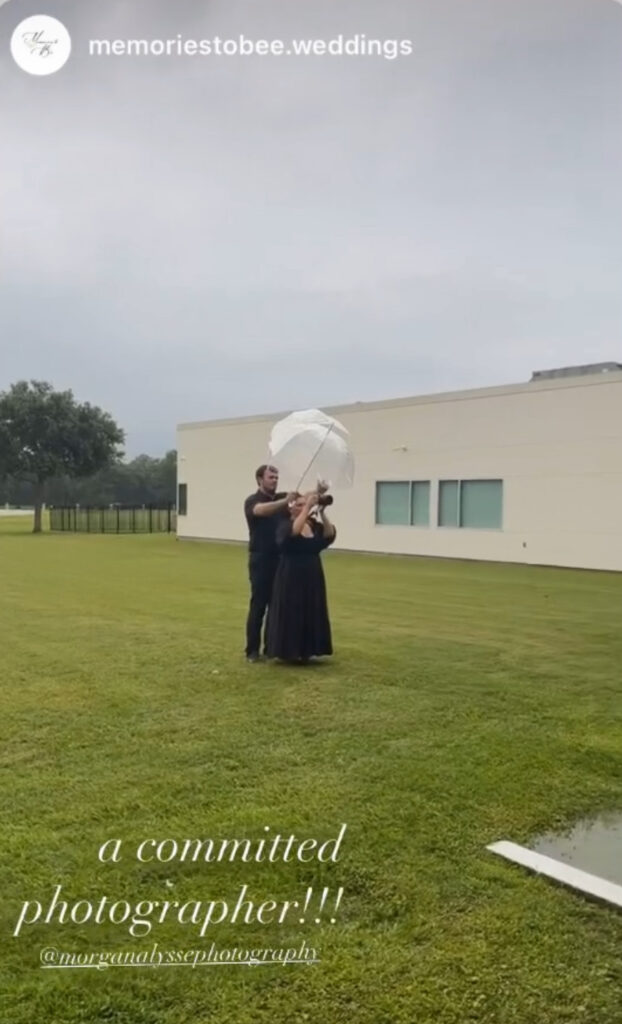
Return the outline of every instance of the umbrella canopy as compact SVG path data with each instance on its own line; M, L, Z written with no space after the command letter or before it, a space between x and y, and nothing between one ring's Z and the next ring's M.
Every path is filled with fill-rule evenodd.
M350 447L348 431L340 422L319 410L312 409L293 413L276 423L271 432L269 444L270 460L279 471L282 485L288 489L311 490L319 479L324 480L333 488L352 487L354 472L354 460Z

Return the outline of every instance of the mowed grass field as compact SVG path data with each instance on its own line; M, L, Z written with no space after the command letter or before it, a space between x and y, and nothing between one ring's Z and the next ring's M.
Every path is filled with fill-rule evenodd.
M520 842L596 811L622 807L622 577L612 574L331 553L325 557L336 654L331 664L305 668L245 664L242 654L247 595L245 552L242 547L178 542L170 536L29 535L30 522L0 521L2 901L2 1024L269 1024L433 1024L613 1024L622 1020L622 917L487 854L485 844L505 838ZM32 924L12 936L24 900L39 900L45 911L58 884L65 900L231 900L245 883L254 900L303 899L307 887L345 890L335 923L289 920L282 924L212 924L201 939L199 925L168 920L137 938L128 934L128 924ZM348 825L337 863L139 863L134 852L142 839L260 837L267 833L328 840ZM303 941L318 951L319 964L50 970L39 967L42 947L69 952L170 950L299 948ZM121 861L100 864L97 850L109 837L123 840Z

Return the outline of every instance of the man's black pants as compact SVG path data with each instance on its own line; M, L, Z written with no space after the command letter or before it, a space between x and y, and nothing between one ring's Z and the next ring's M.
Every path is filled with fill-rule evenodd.
M261 650L261 637L262 627L268 606L270 602L274 580L278 563L278 556L251 553L249 557L249 576L251 591L251 596L246 628L246 656L258 655ZM265 652L265 628L264 630L264 654Z

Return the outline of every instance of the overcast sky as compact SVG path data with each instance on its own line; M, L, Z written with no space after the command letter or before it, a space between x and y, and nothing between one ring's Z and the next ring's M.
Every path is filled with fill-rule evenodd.
M176 423L528 380L533 369L622 358L622 4L609 0L110 0L104 3L6 0L0 8L3 55L0 64L1 390L21 378L44 379L108 410L127 432L127 452L157 455L174 446ZM88 57L90 38L239 38L333 38L338 35L413 41L412 57ZM72 56L59 73L41 77L25 74L9 55L8 41L19 20L43 11L62 20L72 36Z

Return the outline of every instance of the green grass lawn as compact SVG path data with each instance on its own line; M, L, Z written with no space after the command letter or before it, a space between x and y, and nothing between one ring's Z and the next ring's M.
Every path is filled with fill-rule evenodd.
M622 1020L622 918L611 909L593 904L486 853L486 844L503 837L520 842L588 813L622 806L622 576L561 570L328 553L325 560L336 652L331 664L299 669L245 663L242 654L247 595L244 549L236 546L185 543L168 536L29 535L29 521L0 520L2 842L3 1024L269 1024L461 1024L473 1021L500 1024L613 1024ZM45 911L57 884L66 900L235 900L243 884L255 900L302 899L307 887L345 890L335 923L212 924L201 939L198 925L168 921L133 939L126 924L33 924L12 935L23 900L40 900ZM344 822L348 827L337 863L139 863L133 852L143 838L261 838L267 832L329 840ZM321 964L42 971L38 963L42 946L70 952L164 950L300 947L303 940L317 951ZM99 863L98 847L110 837L124 840L119 863Z

